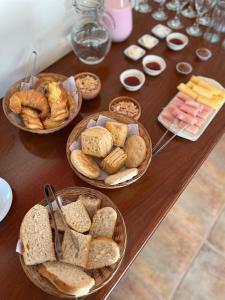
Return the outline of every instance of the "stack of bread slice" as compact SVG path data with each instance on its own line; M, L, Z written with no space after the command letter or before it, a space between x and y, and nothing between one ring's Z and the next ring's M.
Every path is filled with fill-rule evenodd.
M79 297L87 294L95 284L95 279L86 273L89 270L101 268L115 264L120 259L120 249L117 243L113 239L114 231L117 219L117 212L111 207L105 207L101 208L101 200L97 198L84 195L80 195L77 200L63 206L62 209L65 219L79 245L79 250L77 250L70 233L66 229L57 210L54 212L58 231L60 231L62 236L62 246L63 258L60 262L56 260L53 239L53 233L54 227L49 217L47 208L38 204L31 208L25 216L22 222L20 230L20 236L23 246L23 257L25 265L38 265L37 269L40 274L51 282L61 292Z

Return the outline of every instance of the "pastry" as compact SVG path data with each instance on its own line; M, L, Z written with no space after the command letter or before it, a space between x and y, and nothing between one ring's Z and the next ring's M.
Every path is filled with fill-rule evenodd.
M50 117L51 118L46 118L43 122L44 128L47 129L51 129L56 128L60 126L61 126L64 121L64 120L59 121L55 121L54 119Z
M126 167L130 168L134 168L139 167L144 160L146 156L147 148L146 150L146 145L144 140L141 136L135 135L131 135L133 136L128 137L125 144L124 150L127 155L126 164L125 162Z
M48 84L54 82L58 83L58 82L54 77L50 76L46 76L42 77L36 81L36 82L33 86L33 88L43 93L43 94L47 93L48 88Z
M97 157L104 157L111 151L113 143L112 135L111 134L106 128L98 126L96 126L88 128L81 133L81 140L82 150L84 154L91 155Z
M31 108L27 107L22 107L21 112L21 117L23 121L26 128L33 129L33 130L35 129L40 130L44 129L43 125L40 120L39 117L38 112L35 110Z
M85 154L80 150L73 150L71 153L71 161L73 165L77 170L79 172L85 176L89 178L93 179L97 178L100 174L100 169L95 161L90 157Z
M39 117L42 118L48 117L47 116L49 112L49 107L48 102L45 96L40 92L33 89L28 89L30 90L23 91L19 91L13 94L9 100L9 106L12 111L18 114L21 113L22 107L23 106L29 107L37 110L40 111Z
M136 176L138 173L138 169L136 168L130 168L132 169L127 169L123 171L121 171L115 174L108 176L105 180L105 184L110 185L116 185L129 180Z
M127 156L123 150L120 148L118 147L115 149L106 157L104 159L101 163L102 168L108 173L111 174L115 173L123 166L124 166Z
M106 126L105 124L106 129L108 129L111 134L113 139L113 143L114 145L119 147L123 147L127 136L128 130L128 125L126 124L121 123L117 122L106 122Z

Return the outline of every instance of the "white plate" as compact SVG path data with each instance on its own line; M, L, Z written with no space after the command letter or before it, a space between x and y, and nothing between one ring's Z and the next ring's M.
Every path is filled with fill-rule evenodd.
M137 45L133 44L131 45L127 48L124 50L124 54L129 58L135 61L139 60L139 59L145 55L146 51L142 48ZM140 49L140 55L136 57L130 55L129 53L129 49L133 47L135 47Z
M10 185L2 178L0 176L0 222L4 219L8 212L11 206L12 202L13 195L12 192Z
M196 135L194 135L185 131L182 132L177 135L178 136L189 140L194 141L198 140L209 125L219 111L222 107L225 102L225 98L224 100L220 107L212 112L209 116L204 126L200 129ZM225 91L225 88L219 83L215 80L210 78L201 76L196 76L208 83L216 87ZM162 118L161 113L160 114L158 117L158 121L165 127L168 128L170 124L171 123ZM170 131L173 133L177 133L180 129L178 126L174 125L175 126L171 126Z
M155 37L149 34L145 34L138 39L138 43L145 48L149 50L153 49L159 42L159 40ZM152 45L150 46L148 46L144 43L143 38L145 37L150 37L152 41Z

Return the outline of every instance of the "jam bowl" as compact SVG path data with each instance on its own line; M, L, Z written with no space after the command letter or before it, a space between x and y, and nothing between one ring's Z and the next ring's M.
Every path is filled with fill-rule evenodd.
M161 57L156 55L148 55L143 58L142 63L144 70L148 75L153 76L157 76L162 73L165 69L166 68L166 64L165 60Z
M183 34L178 32L174 32L174 33L169 34L166 39L167 45L171 50L178 51L182 50L187 44L188 44L189 40L187 36Z
M127 70L126 70L120 74L120 81L121 83L124 87L126 89L129 91L136 91L140 89L143 85L145 81L145 77L144 73L137 69L129 69Z

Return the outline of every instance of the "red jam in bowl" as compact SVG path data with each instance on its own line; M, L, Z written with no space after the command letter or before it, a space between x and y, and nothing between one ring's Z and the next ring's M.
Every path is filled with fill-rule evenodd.
M153 61L146 64L146 66L147 68L152 70L157 71L161 70L161 67L159 63Z
M126 77L124 80L124 82L126 85L133 86L137 86L141 83L139 79L140 78L138 78L135 76L128 76L130 77Z
M177 45L182 45L184 43L181 39L175 38L173 38L168 41L171 43Z

